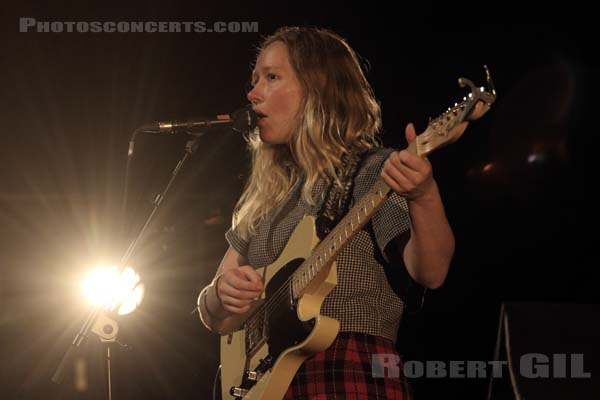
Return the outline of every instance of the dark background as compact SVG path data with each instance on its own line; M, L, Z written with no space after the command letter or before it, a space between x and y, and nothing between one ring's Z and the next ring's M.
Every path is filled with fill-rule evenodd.
M462 4L460 9L423 2L410 6L274 4L244 5L214 2L191 5L138 2L118 6L59 3L43 6L26 3L7 5L2 19L0 188L0 398L4 399L101 398L103 391L102 350L94 338L80 357L88 364L89 391L76 393L69 373L62 387L49 383L50 376L88 311L79 292L79 280L95 262L117 262L152 206L152 199L163 187L185 147L186 137L139 136L133 159L127 213L120 213L129 136L135 128L150 121L189 118L229 112L247 103L245 95L256 44L281 25L311 25L335 29L368 61L368 77L383 108L385 144L404 147L403 127L412 120L420 131L433 118L466 93L456 85L460 75L484 85L483 64L489 64L499 97L489 114L469 127L461 141L430 156L457 242L456 253L444 287L428 294L423 311L405 317L397 345L406 360L492 360L501 302L514 302L557 303L598 304L592 273L595 265L588 261L583 222L589 212L584 206L584 138L598 129L583 118L595 100L592 81L599 68L588 54L592 41L585 11L553 13L558 23L535 23L520 5L501 3L487 10ZM198 152L185 167L132 262L146 283L146 298L136 312L119 320L120 340L131 348L113 350L114 399L209 398L218 358L218 338L203 329L194 310L197 292L209 282L227 246L224 237L249 164L242 138L230 133L202 139ZM259 33L18 33L19 16L46 21L259 21ZM416 398L484 398L489 380L481 379L414 379ZM588 307L596 313L579 318L583 331L597 327L598 307ZM598 352L586 354L590 365L597 365ZM567 30L566 21L578 20L580 29Z

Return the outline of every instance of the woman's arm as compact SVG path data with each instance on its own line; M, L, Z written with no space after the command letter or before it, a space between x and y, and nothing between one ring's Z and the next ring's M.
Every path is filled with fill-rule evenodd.
M225 254L212 283L203 289L198 299L198 306L201 320L208 329L214 332L220 333L230 320L237 315L246 313L256 298L260 296L263 289L262 277L248 263L246 258L230 246Z
M431 165L427 159L405 150L392 153L386 161L381 174L386 183L395 191L407 199L411 226L408 240L396 239L396 245L400 247L407 270L412 278L421 285L428 288L436 288L442 285L446 277L455 246L454 237L446 216L440 194L432 173ZM415 140L416 134L413 124L409 124L406 128L406 136L409 143ZM467 128L465 123L462 128Z

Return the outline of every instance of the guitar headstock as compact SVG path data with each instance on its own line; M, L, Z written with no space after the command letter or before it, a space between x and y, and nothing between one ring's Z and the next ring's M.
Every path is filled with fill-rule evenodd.
M416 138L417 153L420 155L426 155L439 148L458 140L466 128L467 122L481 118L490 108L496 97L496 92L490 74L489 69L484 65L488 87L487 89L483 87L476 87L470 79L463 78L459 78L458 82L461 87L469 86L471 92L460 103L456 103L441 115L430 121L425 131Z

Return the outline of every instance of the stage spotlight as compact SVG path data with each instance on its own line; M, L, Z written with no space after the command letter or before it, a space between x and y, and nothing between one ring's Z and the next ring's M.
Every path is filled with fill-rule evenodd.
M144 285L140 281L140 277L131 267L127 267L119 274L117 265L112 267L98 268L94 270L84 279L82 291L87 300L94 305L101 306L107 310L113 311L118 307L117 314L122 315L130 313L141 303L144 293Z

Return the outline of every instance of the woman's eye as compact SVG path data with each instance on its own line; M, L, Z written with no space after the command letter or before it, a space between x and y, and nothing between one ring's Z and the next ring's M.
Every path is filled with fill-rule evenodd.
M278 79L278 76L274 74L268 74L267 77L268 80L274 80Z

